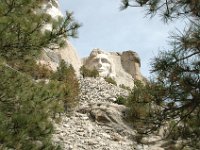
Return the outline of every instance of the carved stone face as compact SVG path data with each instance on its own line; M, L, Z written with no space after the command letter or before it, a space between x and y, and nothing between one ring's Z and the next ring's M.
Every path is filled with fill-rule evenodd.
M100 76L105 77L109 76L109 75L111 72L111 62L106 54L97 54L93 59L92 64L94 68L96 68L99 73Z

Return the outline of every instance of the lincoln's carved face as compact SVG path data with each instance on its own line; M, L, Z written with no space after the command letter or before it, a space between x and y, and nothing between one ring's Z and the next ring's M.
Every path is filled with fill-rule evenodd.
M109 75L111 72L111 62L106 54L99 54L94 57L92 62L94 63L92 64L94 68L96 68L99 73L100 76L105 77L109 76Z

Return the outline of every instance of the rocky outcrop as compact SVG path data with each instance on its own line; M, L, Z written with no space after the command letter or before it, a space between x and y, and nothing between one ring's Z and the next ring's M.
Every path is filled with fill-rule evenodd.
M127 73L131 74L132 77L137 80L143 81L144 79L144 78L141 73L140 69L141 65L141 62L139 57L137 53L132 51L124 51L123 53L122 51L121 58L121 63L123 67L123 68Z
M109 63L111 65L110 70L106 71L110 73L102 73L100 72L100 76L103 74L103 77L107 76L112 78L116 81L118 85L124 85L129 87L133 87L134 83L134 80L139 80L144 81L144 78L141 73L140 70L141 63L139 58L136 52L130 51L125 51L121 53L117 52L106 52L99 49L93 49L89 57L85 58L82 59L83 65L87 67L86 68L90 69L94 69L95 68L100 71L102 70L103 70L103 67L100 67L107 63L107 67Z
M68 40L66 40L65 47L62 48L57 50L45 49L44 50L39 61L42 64L48 65L50 69L55 70L56 70L59 65L59 61L60 62L62 58L67 64L71 64L75 70L78 76L79 74L79 69L81 65L81 61L77 53L75 48L72 46ZM43 10L46 13L50 14L52 17L52 18L56 19L59 17L63 17L63 16L59 8L59 4L57 0L53 1L43 0L44 1ZM43 30L51 30L51 24L47 24L44 28Z

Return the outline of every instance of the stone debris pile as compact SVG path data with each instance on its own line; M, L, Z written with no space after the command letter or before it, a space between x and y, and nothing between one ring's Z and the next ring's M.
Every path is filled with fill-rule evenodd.
M104 79L98 78L85 78L80 80L81 90L80 99L80 103L75 110L70 116L62 116L61 122L58 124L55 123L56 132L53 137L55 143L62 143L61 147L66 150L134 150L152 150L148 145L144 145L138 144L134 138L137 132L131 128L124 120L127 109L125 106L116 104L114 103L118 96L128 96L129 92L126 90L106 82Z
M80 104L81 106L91 104L89 103L106 102L111 102L111 103L115 102L117 97L119 96L123 96L124 97L128 96L129 92L126 90L118 87L112 84L108 83L102 78L95 78L97 79L91 78L85 78L80 80L81 91L80 98Z

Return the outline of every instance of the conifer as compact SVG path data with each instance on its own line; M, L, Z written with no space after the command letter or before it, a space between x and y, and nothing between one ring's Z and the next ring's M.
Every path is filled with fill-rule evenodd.
M200 0L161 0L122 0L122 10L129 7L145 7L148 15L154 16L155 14L159 14L165 22L174 21L178 19L186 19L188 23L184 31L178 31L178 33L172 34L170 41L171 49L167 51L161 51L159 55L155 57L152 63L152 72L156 74L152 81L145 87L150 93L142 92L135 98L138 99L149 101L150 104L155 104L160 107L159 113L154 112L150 115L148 117L150 123L154 123L154 129L156 129L167 122L171 122L173 124L169 130L169 137L176 137L176 139L181 138L187 141L183 146L189 146L192 148L200 149L199 139L200 141L200 130L199 126L200 114ZM144 98L146 94L148 97Z
M56 114L64 112L64 107L67 107L64 100L70 96L68 92L60 90L65 85L63 81L51 80L50 78L53 73L47 67L38 65L36 61L42 52L42 50L47 48L52 50L57 49L64 45L66 38L72 37L76 37L77 30L80 25L74 21L72 13L66 13L66 17L63 18L59 17L56 19L45 13L42 8L48 1L40 0L1 0L0 3L0 149L32 150L47 149L58 149L60 148L52 143L53 124L51 120L55 118ZM52 30L44 30L46 24L52 24ZM69 91L71 87L71 82L69 82L68 89ZM51 0L54 6L56 5L55 1ZM44 79L40 81L37 79Z

